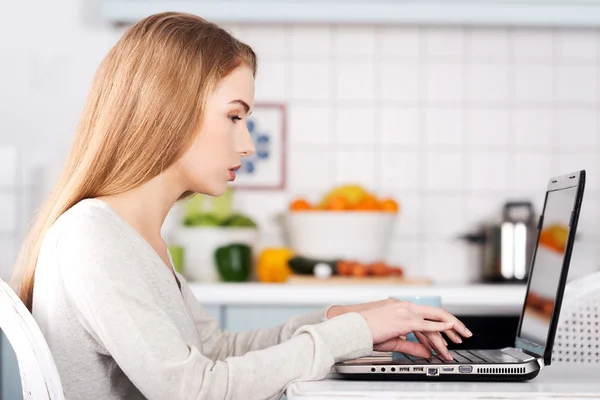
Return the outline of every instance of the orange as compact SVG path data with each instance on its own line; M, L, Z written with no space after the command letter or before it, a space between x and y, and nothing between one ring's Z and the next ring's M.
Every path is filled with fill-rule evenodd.
M399 211L399 204L393 199L387 198L389 199L385 199L380 202L380 208L382 211L394 213Z
M379 203L377 199L373 196L371 195L367 195L363 197L363 199L352 209L362 211L375 211L379 210Z
M342 211L347 209L348 207L348 203L343 197L339 196L334 196L325 203L324 206L325 209L331 211Z
M313 208L312 207L309 202L303 199L294 199L290 204L290 210L293 211L303 211L310 210Z

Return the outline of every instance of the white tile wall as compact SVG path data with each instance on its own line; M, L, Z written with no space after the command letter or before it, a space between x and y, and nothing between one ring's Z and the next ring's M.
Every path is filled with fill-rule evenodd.
M465 113L463 109L436 109L432 108L423 110L425 127L423 131L427 145L432 146L442 146L459 147L463 145L465 128Z
M383 106L378 111L376 117L380 125L381 145L401 145L415 147L420 141L420 115L419 108L401 108L397 107Z
M402 207L388 260L402 264L411 275L425 274L442 283L473 278L476 269L469 263L465 245L454 238L483 220L497 215L504 200L526 196L539 204L547 177L585 167L589 174L583 226L586 230L585 265L599 266L600 218L600 123L600 31L595 29L449 28L405 26L244 25L228 27L241 39L252 45L260 56L255 101L285 102L289 110L288 189L282 193L240 191L237 201L242 210L252 214L264 225L266 245L282 243L274 216L284 209L290 196L301 195L315 199L334 184L356 181L380 193L396 196ZM35 165L38 156L50 154L69 142L89 83L99 61L121 33L105 26L91 32L76 20L57 26L51 18L44 18L27 28L15 26L10 39L0 40L0 51L19 55L0 64L0 73L10 76L8 89L0 92L0 145L15 145L23 154L23 165ZM7 183L6 168L0 171L0 186ZM20 11L18 2L10 6Z

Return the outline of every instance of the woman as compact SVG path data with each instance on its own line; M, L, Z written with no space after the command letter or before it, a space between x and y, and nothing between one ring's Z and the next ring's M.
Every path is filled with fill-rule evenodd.
M183 277L175 272L159 229L175 201L193 193L221 196L243 157L254 151L245 121L253 107L256 58L252 50L219 27L191 14L163 13L146 18L130 28L102 62L95 77L66 166L53 193L39 215L23 247L15 270L19 294L38 322L55 358L67 399L255 399L278 398L291 381L322 379L336 361L368 355L374 350L407 352L416 356L429 357L432 349L449 356L441 332L455 342L471 335L463 324L444 310L391 300L352 306L333 306L311 315L296 316L280 327L233 334L220 331L217 324L196 301ZM421 343L407 342L404 337L414 330Z

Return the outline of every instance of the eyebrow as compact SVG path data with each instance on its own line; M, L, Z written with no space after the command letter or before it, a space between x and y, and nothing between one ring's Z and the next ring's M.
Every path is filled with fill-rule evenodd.
M242 105L244 109L246 114L248 115L250 108L248 104L242 100L241 99L237 99L232 101L228 104L237 103L238 103Z

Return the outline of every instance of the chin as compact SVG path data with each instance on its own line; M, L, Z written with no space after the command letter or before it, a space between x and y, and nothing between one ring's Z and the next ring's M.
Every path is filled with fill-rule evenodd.
M204 186L202 190L198 192L206 195L214 197L218 197L224 194L227 188L227 184L225 183L215 183L213 184Z

